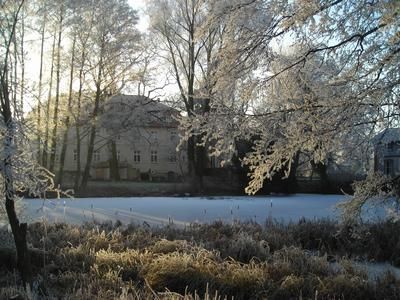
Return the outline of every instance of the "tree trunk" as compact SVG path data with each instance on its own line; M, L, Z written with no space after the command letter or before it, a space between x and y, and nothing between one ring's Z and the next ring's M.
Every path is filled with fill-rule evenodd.
M285 192L290 194L296 192L298 188L297 179L296 175L299 163L300 152L297 152L293 159L292 163L290 167L290 172L287 179L285 180L286 186L285 188Z
M110 162L109 160L110 166L110 174L111 180L120 181L119 164L116 144L114 140L112 140L111 142L110 140L111 155Z
M25 26L24 15L24 9L22 9L21 26L21 42L20 40L21 53L20 62L21 66L21 71L20 90L20 94L21 92L20 98L20 102L21 118L23 118L24 104L23 106L24 100L25 78L25 64L24 45Z
M27 244L27 223L20 223L16 214L15 209L13 197L15 196L15 192L10 195L6 195L6 208L7 214L13 235L17 253L17 266L21 276L25 288L27 284L29 284L32 289L32 270L29 250ZM13 182L5 183L5 185L11 186ZM11 188L6 186L5 188Z
M188 165L188 172L190 176L194 173L195 168L194 163L194 148L195 142L193 137L189 137L188 139L187 146Z
M37 132L38 154L38 163L40 164L44 163L42 161L41 142L42 144L41 135L41 102L43 83L42 84L43 76L43 63L44 49L45 33L46 17L44 17L43 22L41 33L41 41L40 60L39 81L38 91L37 102Z
M70 128L70 116L72 108L72 95L73 91L72 89L73 81L73 77L75 58L75 48L76 38L74 35L72 47L72 52L70 72L69 94L68 99L68 106L67 115L65 118L65 126L64 130L65 130L63 137L62 148L60 156L59 170L57 178L57 182L61 185L63 177L64 168L65 162L66 152L68 144L68 136Z
M80 185L81 173L81 142L80 129L81 123L80 125L81 104L82 94L84 79L84 67L86 58L85 45L82 45L82 49L80 66L79 73L79 87L77 101L76 123L76 153L77 157L76 164L76 173L74 186L74 190L78 190Z
M198 192L203 193L204 191L204 182L203 178L204 176L204 172L207 162L207 151L205 147L206 146L203 146L197 145L202 143L203 135L201 134L195 136L196 145L195 146L195 173L197 178L198 184ZM200 102L201 108L201 113L204 114L210 111L210 99L208 96L207 98L203 98L205 102L201 103Z
M45 138L43 143L42 164L43 167L47 168L48 156L48 143L49 135L50 127L49 129L50 123L50 113L52 93L53 74L54 72L54 57L55 49L56 35L54 35L52 49L52 59L51 64L50 77L49 90L47 103L46 108L46 119L45 117L46 123Z
M77 157L76 162L76 173L74 185L74 190L79 190L80 181L81 175L81 158L80 160L81 152L81 148L80 133L80 129L79 124L76 124L76 153Z
M54 109L53 122L52 141L51 145L50 160L50 165L49 170L54 173L55 167L55 163L57 147L57 141L58 119L59 108L60 88L60 80L61 58L60 56L61 46L62 31L63 23L62 25L63 19L63 5L61 5L60 11L59 30L58 34L57 57L57 61L56 84L56 93Z
M197 188L199 193L203 193L204 191L204 181L203 181L205 165L206 165L206 150L204 146L202 146L196 145L195 152L195 172L197 184ZM197 139L200 143L201 136L196 136L196 141Z
M95 102L93 113L92 115L93 121L90 130L90 131L87 154L86 163L83 174L82 175L82 179L81 184L79 188L82 191L86 189L90 174L90 170L92 162L93 155L94 149L94 144L96 135L96 131L97 125L96 120L99 113L99 109L101 94L100 84L99 83L97 84Z
M2 170L4 181L5 201L6 211L13 235L17 252L17 265L25 288L26 284L32 285L32 270L30 260L30 255L28 250L26 237L27 233L27 223L20 223L16 214L14 201L16 194L14 187L12 160L13 149L15 148L14 142L15 132L11 110L8 88L8 83L5 81L4 74L1 83L2 94L1 96L2 116L6 126L7 133L3 140L3 147L5 156L3 162L3 170Z
M100 102L102 94L101 85L102 77L103 59L105 43L104 36L101 45L100 55L98 67L98 72L96 82L96 91L94 107L92 117L93 118L91 127L90 132L87 156L85 168L83 173L82 178L81 184L79 190L83 191L86 189L90 174L90 171L94 149L94 145L96 134L97 123L96 122L99 114Z
M330 191L330 187L331 189L329 179L327 173L327 166L325 163L321 162L316 163L313 161L311 161L312 168L313 172L317 172L318 175L320 180L320 191L325 193Z
M13 115L15 117L17 117L18 109L17 97L18 83L18 48L15 34L14 37L13 41L14 47L14 71L14 77L12 81L14 86L13 87L12 93L13 101L13 108L14 106Z
M79 188L80 191L84 191L86 189L90 174L90 171L94 149L94 143L96 135L96 126L97 128L95 121L94 121L90 129L89 141L88 146L86 162L86 164L82 175L82 179L81 184ZM97 114L97 109L96 111L96 116Z

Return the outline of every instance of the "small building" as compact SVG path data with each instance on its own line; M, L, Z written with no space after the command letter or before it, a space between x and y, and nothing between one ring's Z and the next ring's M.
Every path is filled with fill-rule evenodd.
M380 133L374 137L373 141L374 145L374 168L375 172L381 172L386 175L393 176L400 175L400 128L387 128Z

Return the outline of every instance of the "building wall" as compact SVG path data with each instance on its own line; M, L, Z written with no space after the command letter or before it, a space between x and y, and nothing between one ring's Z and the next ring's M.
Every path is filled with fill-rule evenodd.
M98 164L105 163L109 161L111 157L110 140L114 138L119 159L119 163L128 164L142 173L150 172L154 175L172 172L181 175L187 173L187 164L186 151L184 150L177 152L176 148L179 142L179 136L178 129L174 127L136 127L117 134L113 135L103 128L99 129L96 135L95 146L95 152L93 156L92 163L91 177L95 178L96 173L94 167ZM65 171L74 172L77 170L76 161L76 140L75 127L68 133L68 144L64 168ZM84 168L86 163L86 158L88 147L88 135L82 139L81 146L81 172ZM105 177L109 178L108 172ZM127 175L122 177L126 179Z
M392 142L392 143L385 144L381 143L375 146L375 171L379 171L387 175L400 175L400 144Z
M118 136L116 140L117 152L119 150L120 162L127 162L142 172L146 172L150 170L157 173L166 173L171 171L177 173L186 172L186 168L184 168L186 159L186 153L182 152L177 153L176 148L179 142L178 132L176 128L138 128L130 132ZM140 151L140 161L135 161L135 151Z

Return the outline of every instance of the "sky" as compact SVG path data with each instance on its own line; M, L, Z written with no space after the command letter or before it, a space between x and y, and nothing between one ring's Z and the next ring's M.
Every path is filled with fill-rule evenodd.
M149 21L147 16L144 14L145 4L145 0L128 0L129 5L133 8L137 10L138 10L140 19L139 20L138 26L137 26L139 30L143 32L147 30Z
M28 36L28 40L33 41L26 50L27 54L25 58L26 69L25 70L25 77L33 83L37 84L38 78L38 72L40 64L40 47L38 43L40 37L36 35L31 35L33 36ZM137 27L141 32L146 32L149 22L149 17L144 13L145 7L145 0L128 0L129 5L133 8L138 11L139 15L139 21ZM29 92L26 98L26 102L24 105L24 113L29 112L32 108L33 104L34 106L37 100L33 99L34 95L29 95ZM67 82L62 83L62 88L65 89L67 88ZM51 51L48 48L47 51ZM49 70L45 70L46 73Z

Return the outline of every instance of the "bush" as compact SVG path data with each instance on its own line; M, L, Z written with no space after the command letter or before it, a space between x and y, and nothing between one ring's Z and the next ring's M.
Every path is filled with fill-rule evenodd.
M187 288L190 292L196 290L204 293L207 284L214 282L211 268L213 264L209 264L203 259L197 258L190 254L180 254L176 252L159 256L149 264L146 268L144 276L151 287L158 291L162 291L168 288L168 290L184 294Z

